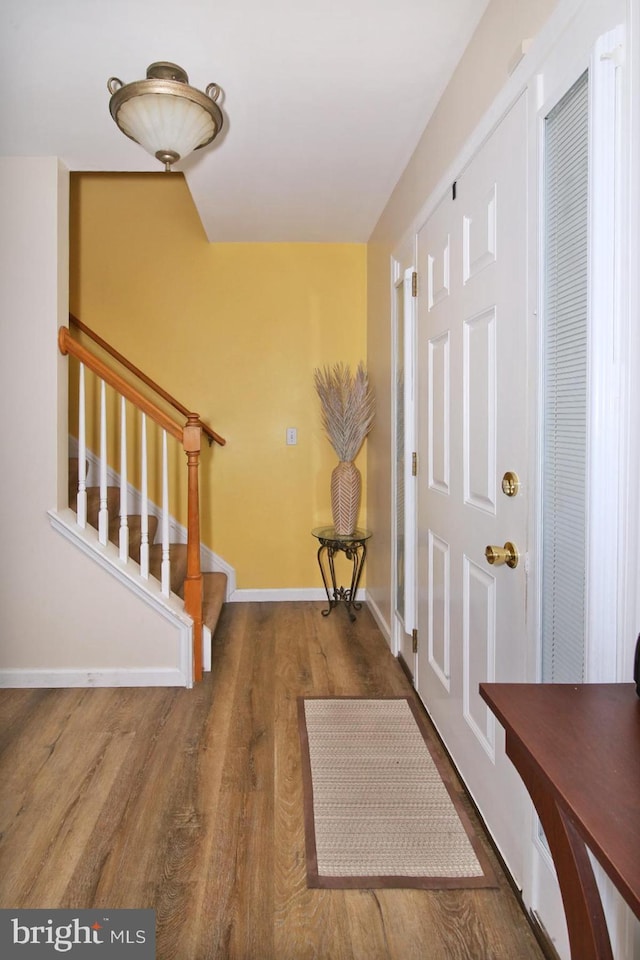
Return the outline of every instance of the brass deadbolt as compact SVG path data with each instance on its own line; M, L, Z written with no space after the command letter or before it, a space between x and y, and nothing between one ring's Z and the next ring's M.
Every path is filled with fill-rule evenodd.
M502 492L508 497L514 497L518 494L520 486L520 481L518 475L512 471L507 471L504 475L502 481Z

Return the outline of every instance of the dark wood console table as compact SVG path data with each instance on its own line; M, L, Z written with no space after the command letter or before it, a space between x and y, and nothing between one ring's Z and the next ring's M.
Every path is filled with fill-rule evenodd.
M572 960L614 960L601 902L586 847L591 850L636 916L640 916L640 703L634 684L522 684L480 683L480 694L506 730L506 751L528 789L546 835L557 872L567 921Z

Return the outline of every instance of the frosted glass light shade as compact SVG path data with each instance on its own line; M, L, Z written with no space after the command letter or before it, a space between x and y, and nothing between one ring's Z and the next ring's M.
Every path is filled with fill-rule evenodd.
M198 104L181 98L151 93L133 98L122 104L117 116L117 122L125 134L137 142L152 155L169 151L177 153L179 157L184 158L197 148L211 141L215 132L215 127L212 117Z
M189 85L186 72L175 64L163 61L152 64L147 68L147 79L124 85L118 78L112 77L107 84L111 93L110 108L111 115L123 133L165 164L165 169L169 170L172 163L211 142L221 129L223 120L221 111L216 103L220 90L216 84L209 84L204 93Z

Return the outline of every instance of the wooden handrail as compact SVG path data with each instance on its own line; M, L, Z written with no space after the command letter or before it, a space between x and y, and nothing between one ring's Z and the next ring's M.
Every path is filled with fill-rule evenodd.
M60 352L64 355L70 354L74 356L103 380L154 420L159 425L181 443L183 442L183 428L174 421L156 405L133 387L118 374L113 371L103 362L72 337L67 327L59 327L58 340ZM189 415L197 417L197 413Z
M133 374L182 414L188 418L191 412L182 404L160 386L84 323L69 312L69 322L79 330L90 338ZM206 435L210 445L214 442L224 447L227 441L201 420L199 420L202 431Z

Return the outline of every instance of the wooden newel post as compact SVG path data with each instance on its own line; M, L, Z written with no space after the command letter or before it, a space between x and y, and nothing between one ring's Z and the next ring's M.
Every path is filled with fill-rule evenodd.
M202 576L200 564L200 538L198 473L201 444L201 427L198 414L190 413L183 431L183 447L187 457L188 469L188 510L187 533L187 570L184 586L184 599L186 612L193 619L193 673L195 682L202 680Z

